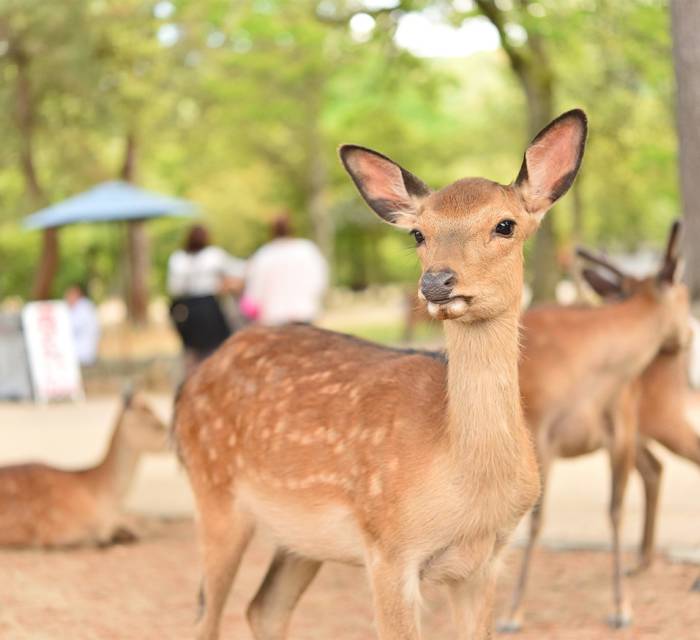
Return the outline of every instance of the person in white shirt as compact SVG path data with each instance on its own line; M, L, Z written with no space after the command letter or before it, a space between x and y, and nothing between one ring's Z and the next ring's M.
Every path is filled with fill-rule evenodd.
M185 363L186 375L192 372L198 363L212 353L231 333L230 319L225 316L218 297L227 294L235 294L241 290L246 267L245 261L235 258L219 247L211 245L207 229L201 225L195 225L189 230L183 249L174 252L169 258L167 276L167 289L172 298L171 317L181 338L185 352Z
M100 327L96 308L93 302L88 298L84 287L79 284L73 284L65 291L64 298L69 308L70 319L76 352L79 361L82 366L88 366L94 364L97 358L100 335Z
M244 314L264 325L273 326L293 322L311 323L316 320L321 308L322 298L328 285L328 267L325 259L316 245L310 240L292 237L291 225L288 216L282 215L273 222L272 229L273 239L258 250L248 262L244 294L241 300L241 308Z

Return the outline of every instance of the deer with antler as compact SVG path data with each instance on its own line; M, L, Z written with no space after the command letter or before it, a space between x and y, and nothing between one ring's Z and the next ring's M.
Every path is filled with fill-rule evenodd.
M448 585L460 638L478 640L490 637L497 562L514 528L539 495L539 478L532 441L522 418L518 380L518 327L523 275L522 243L535 231L544 213L570 188L581 162L586 136L586 117L576 109L555 119L528 147L517 180L506 186L481 178L466 178L436 192L383 154L350 144L339 149L342 162L367 204L387 223L411 231L422 266L420 288L432 316L444 321L448 360L386 348L343 335L303 325L245 329L225 343L184 385L176 406L174 437L191 482L197 506L204 570L197 638L208 640L218 637L222 609L242 555L255 529L271 532L278 548L266 577L248 609L248 619L256 639L285 639L293 608L326 560L364 565L370 577L378 635L383 640L420 638L418 608L422 581L436 581Z
M661 351L635 383L636 387L639 439L636 466L642 478L645 496L645 513L642 540L640 545L638 572L647 569L653 562L655 533L662 465L647 446L649 440L653 440L661 444L671 452L686 459L700 467L700 437L688 417L700 407L700 393L689 385L689 349L673 349ZM583 278L604 301L615 302L629 297L646 286L650 278L638 278L621 270L604 257L585 250L579 250L579 256L590 264L582 270Z
M627 626L631 620L631 610L624 588L619 531L621 523L623 501L630 471L636 466L642 474L647 492L647 513L642 558L647 557L653 544L653 528L660 464L638 438L638 428L646 436L674 441L668 428L655 420L665 409L675 415L683 409L669 407L682 392L670 389L678 381L675 377L683 360L681 353L690 336L687 287L678 282L680 223L674 223L660 271L652 277L633 281L610 265L609 270L620 278L620 286L626 286L626 294L614 303L596 307L572 307L546 306L530 310L523 315L523 348L520 366L521 389L526 419L535 439L543 482L543 492L531 515L530 532L508 619L500 625L504 631L517 631L522 624L523 602L532 552L540 532L543 519L543 505L549 468L554 459L580 456L605 447L609 452L612 475L610 515L612 529L614 610L609 622L615 627ZM653 388L661 367L668 367L667 357L673 359L673 374L662 387ZM588 281L602 281L602 277L588 268L583 274ZM684 378L680 387L685 390L688 383ZM663 392L671 395L661 399Z

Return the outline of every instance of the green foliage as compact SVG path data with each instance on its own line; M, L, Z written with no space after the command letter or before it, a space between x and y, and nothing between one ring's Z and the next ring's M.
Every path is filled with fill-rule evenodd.
M22 230L18 222L38 204L28 196L21 159L28 133L18 125L17 45L22 47L31 84L32 144L37 171L47 202L59 200L119 174L128 133L137 140L136 181L147 187L196 200L216 240L237 255L248 256L266 238L268 221L281 209L291 210L299 230L333 246L335 281L358 288L370 282L415 279L416 267L409 238L378 222L362 203L335 158L337 144L352 141L382 150L437 187L464 175L485 175L508 183L514 177L526 139L523 95L501 51L455 60L421 60L398 48L392 40L400 13L432 3L403 1L397 10L376 10L376 26L365 42L353 37L347 22L363 5L345 0L245 0L174 0L171 4L149 0L66 0L56 3L33 0L7 0L0 5L0 116L5 136L0 153L0 295L27 295L39 252L38 234ZM672 99L673 80L666 3L659 0L539 0L536 10L523 11L513 2L511 19L542 37L555 70L555 94L558 107L584 106L590 114L592 135L580 185L582 229L575 228L571 196L557 210L557 232L563 245L576 233L586 242L631 247L647 242L659 244L670 219L678 213ZM71 280L90 280L99 295L122 287L123 229L117 224L64 230L57 293ZM162 291L168 254L181 243L186 221L166 220L149 224L155 269L152 288ZM445 0L433 3L454 23L473 19L474 12L461 13Z

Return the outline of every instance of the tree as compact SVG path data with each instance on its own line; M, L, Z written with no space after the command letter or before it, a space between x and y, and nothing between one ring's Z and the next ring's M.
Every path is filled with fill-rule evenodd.
M531 139L552 120L554 113L553 91L554 75L542 36L534 26L532 17L528 18L527 13L530 6L530 0L519 0L519 6L509 11L500 8L496 0L475 0L479 9L497 29L502 47L508 58L511 67L522 87L526 98L528 134ZM552 299L558 278L556 259L556 242L551 211L544 219L538 232L534 245L532 290L534 301ZM515 25L519 26L523 31L523 42L517 45L507 29Z
M677 86L677 98L676 102L679 151L679 173L685 223L685 239L687 266L687 278L694 300L700 296L700 212L700 40L700 3L695 0L672 0L671 7L673 42L673 54Z

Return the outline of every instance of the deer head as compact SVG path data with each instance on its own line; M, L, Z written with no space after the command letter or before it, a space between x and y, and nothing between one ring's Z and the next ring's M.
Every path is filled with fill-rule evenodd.
M164 452L167 448L167 429L163 422L156 414L142 395L138 393L130 392L124 395L122 411L120 419L120 429L128 445L137 451L153 453Z
M589 264L582 269L582 277L601 298L611 301L624 299L634 295L648 295L666 306L672 319L670 336L664 345L664 351L673 351L682 348L688 344L691 336L689 321L689 294L686 286L680 282L683 269L680 238L682 229L681 221L675 221L671 227L664 254L657 272L645 278L639 278L623 272L606 258L583 248L577 248L577 255Z
M517 179L507 186L482 178L465 178L434 192L418 178L379 152L355 145L343 145L340 150L341 160L367 204L387 223L408 230L415 239L422 270L419 295L426 300L429 312L436 319L460 320L466 322L491 319L507 311L519 309L522 280L522 249L524 241L535 231L545 213L571 186L582 160L587 130L587 120L582 110L572 110L560 116L538 134L527 149Z

